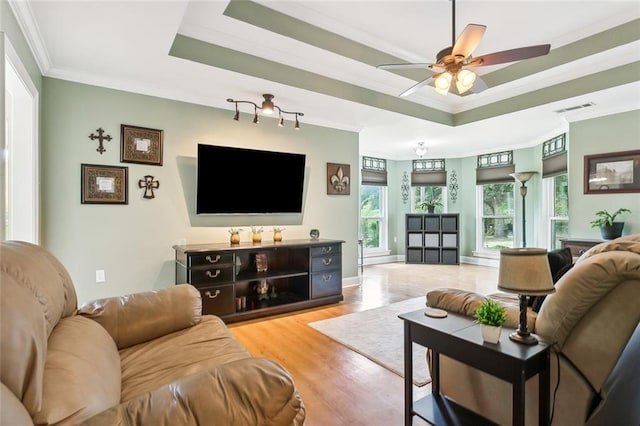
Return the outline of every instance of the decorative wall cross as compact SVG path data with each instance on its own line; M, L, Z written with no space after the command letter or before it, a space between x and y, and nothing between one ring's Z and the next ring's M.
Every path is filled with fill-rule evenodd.
M104 130L100 127L98 130L97 128L98 136L93 133L90 134L89 137L92 141L97 139L99 143L99 145L97 149L96 150L102 155L106 150L103 145L103 140L109 141L113 138L109 135L103 136Z
M147 199L151 199L155 198L153 190L159 188L159 181L155 180L153 176L147 174L144 178L139 180L139 188L146 188L144 193L143 198Z

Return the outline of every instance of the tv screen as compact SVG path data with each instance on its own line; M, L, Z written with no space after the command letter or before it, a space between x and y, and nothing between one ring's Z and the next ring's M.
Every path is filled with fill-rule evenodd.
M197 167L196 214L248 214L271 213L302 213L305 160L305 154L289 153L210 145L198 144Z

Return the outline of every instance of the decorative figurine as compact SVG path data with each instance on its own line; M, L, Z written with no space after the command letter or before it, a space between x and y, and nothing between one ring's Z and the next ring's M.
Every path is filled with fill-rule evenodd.
M268 300L269 296L268 292L269 290L269 286L266 280L261 280L256 286L256 293L258 296L257 300L259 301L264 300Z

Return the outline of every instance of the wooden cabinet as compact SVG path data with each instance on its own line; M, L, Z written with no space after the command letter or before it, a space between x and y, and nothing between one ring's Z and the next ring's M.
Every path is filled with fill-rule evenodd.
M574 258L582 255L586 251L592 247L605 241L601 240L587 239L569 238L564 239L560 239L562 248L569 247Z
M406 214L406 263L451 264L459 264L459 214Z
M176 284L189 282L201 292L203 303L203 314L217 314L227 323L245 320L343 301L341 249L343 241L335 240L291 240L285 242L247 243L234 246L227 244L210 244L174 246L176 254Z

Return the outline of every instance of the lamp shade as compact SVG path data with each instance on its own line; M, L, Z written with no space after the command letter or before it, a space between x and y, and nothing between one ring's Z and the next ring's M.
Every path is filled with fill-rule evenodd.
M542 295L555 292L547 256L547 250L540 248L516 248L501 250L499 268L498 289L502 291L524 295Z
M532 171L528 172L523 172L511 173L510 176L514 178L517 181L523 184L525 183L533 177L538 172Z

